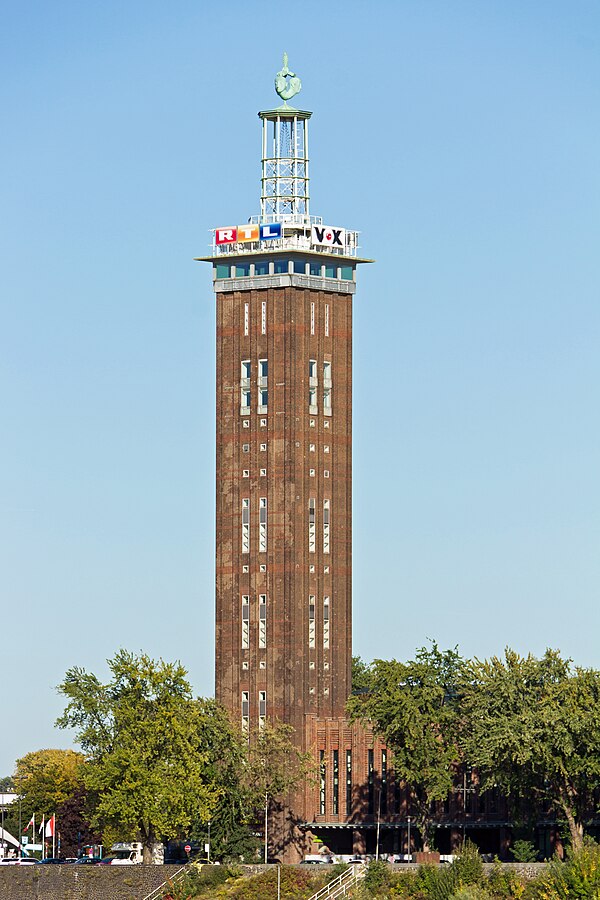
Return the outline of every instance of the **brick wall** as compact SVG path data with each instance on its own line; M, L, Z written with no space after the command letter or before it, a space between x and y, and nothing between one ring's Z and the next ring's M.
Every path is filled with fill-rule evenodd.
M119 867L103 866L39 866L0 866L0 900L67 900L140 900L179 870L179 866L124 866Z

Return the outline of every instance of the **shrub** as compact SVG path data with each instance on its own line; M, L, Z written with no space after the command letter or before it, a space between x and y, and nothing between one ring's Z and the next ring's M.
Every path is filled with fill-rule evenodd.
M525 863L537 861L537 852L534 843L528 840L516 840L510 850L515 862Z
M564 863L555 858L551 862L546 872L542 874L532 886L531 896L540 900L596 900L600 895L600 846L590 839L586 839L583 847L580 851L568 853L567 859Z

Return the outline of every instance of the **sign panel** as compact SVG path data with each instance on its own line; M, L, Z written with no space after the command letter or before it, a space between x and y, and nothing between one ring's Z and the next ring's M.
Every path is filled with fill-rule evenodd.
M220 245L230 243L239 243L268 240L281 238L282 234L282 227L281 223L255 225L249 224L224 227L220 227L215 230L215 241L216 245Z
M330 226L319 226L313 225L311 228L311 243L314 245L335 247L340 249L344 249L346 244L346 233L345 229L338 228L334 228Z

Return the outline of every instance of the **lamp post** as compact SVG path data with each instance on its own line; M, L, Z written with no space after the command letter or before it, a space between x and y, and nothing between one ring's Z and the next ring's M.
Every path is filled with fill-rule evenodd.
M410 858L410 862L412 862L411 843L411 817L410 814L407 818L408 828L408 832L407 841L408 845L407 848L407 852Z
M268 792L265 792L265 807L264 830L264 863L267 864L268 858Z
M210 863L211 849L211 822L209 819L208 824L208 843L207 858L209 865Z

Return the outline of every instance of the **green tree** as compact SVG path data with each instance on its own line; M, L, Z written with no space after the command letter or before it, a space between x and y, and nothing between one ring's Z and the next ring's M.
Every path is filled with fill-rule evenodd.
M431 802L446 799L452 789L455 770L459 757L456 737L459 705L459 686L462 680L464 664L456 649L441 651L434 642L430 648L421 648L410 662L375 660L370 667L370 692L350 698L348 707L351 717L372 725L375 731L382 736L393 755L394 772L409 788L416 821L426 850L431 846L433 836Z
M552 807L567 820L573 849L581 849L585 817L590 811L591 793L600 782L600 672L590 669L572 668L570 660L562 659L558 651L548 649L540 660L531 655L524 657L507 648L504 659L494 657L487 661L474 660L469 664L463 699L463 747L469 762L478 768L484 789L496 785L510 798L534 798Z
M82 768L85 758L82 754L72 750L52 749L43 749L29 753L16 761L14 783L18 786L22 801L22 814L25 822L34 814L41 820L42 814L47 818L56 812L56 808L73 795L82 784Z
M371 681L371 665L367 663L359 656L352 656L352 694L357 695L369 692Z
M268 859L268 820L281 801L304 780L314 776L314 762L310 754L301 752L293 742L294 729L288 725L278 722L274 724L267 723L250 735L247 760L243 777L243 784L249 805L253 810L256 820L262 816L265 824L264 843L264 857Z
M104 685L95 675L77 667L69 669L58 689L68 700L65 712L57 721L59 728L74 727L87 760L83 772L86 787L94 799L93 824L136 829L144 845L144 863L151 863L153 843L160 838L170 837L189 827L195 817L208 821L214 811L221 789L214 779L215 768L211 756L211 744L215 737L214 707L210 703L194 700L185 670L180 663L167 663L121 650L108 663L112 679Z

